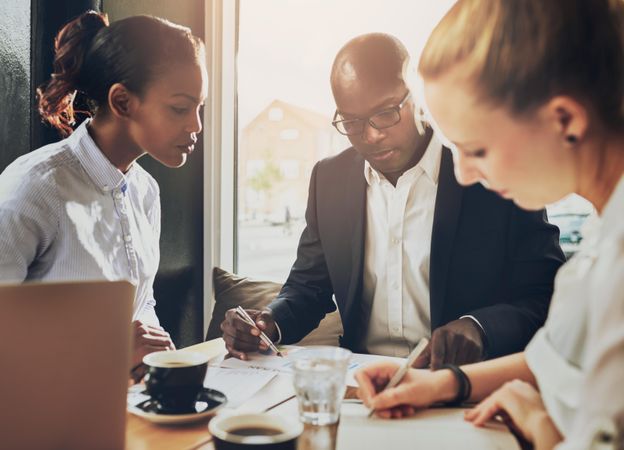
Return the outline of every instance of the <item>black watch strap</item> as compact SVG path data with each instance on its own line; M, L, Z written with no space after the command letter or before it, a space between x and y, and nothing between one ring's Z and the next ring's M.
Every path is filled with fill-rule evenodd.
M447 369L451 370L457 381L459 387L457 395L454 399L446 403L447 405L452 406L457 406L461 404L470 398L472 388L471 383L468 377L462 369L456 365L452 364L444 364L439 370Z

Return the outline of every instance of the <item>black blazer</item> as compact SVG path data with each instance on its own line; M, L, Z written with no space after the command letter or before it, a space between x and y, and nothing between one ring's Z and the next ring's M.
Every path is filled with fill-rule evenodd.
M552 292L555 273L565 260L558 243L559 229L546 222L545 211L527 212L479 185L463 188L455 181L451 152L445 148L442 155L432 234L430 265L430 308L432 330L466 314L472 314L483 327L487 338L487 352L490 357L521 351L545 320ZM318 162L312 171L306 215L306 225L299 242L296 261L278 297L269 305L281 330L283 343L292 343L301 339L317 326L325 314L335 310L334 294L345 332L340 345L363 353L363 342L370 318L371 306L362 297L366 212L366 181L364 175L364 160L352 147L337 155Z

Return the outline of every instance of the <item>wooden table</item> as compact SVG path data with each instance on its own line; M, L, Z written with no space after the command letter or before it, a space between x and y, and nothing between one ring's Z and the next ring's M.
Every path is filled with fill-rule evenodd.
M210 441L211 437L207 429L208 420L189 425L165 426L158 426L151 423L146 420L127 413L126 438L126 450L161 450L195 449Z
M193 424L169 426L157 425L127 412L126 433L126 450L173 450L210 449L214 448L211 442L212 438L208 430L208 419ZM330 427L316 427L306 426L300 442L314 442L327 441L327 436L333 436L332 447L300 446L300 449L334 449L337 424ZM178 351L191 351L203 353L212 358L225 352L225 346L222 339L216 339L188 347ZM277 405L273 405L269 410L274 409L276 414L298 414L296 401L294 397L285 402L281 402ZM349 388L346 397L355 399L355 388Z
M185 426L174 426L170 427L155 425L141 418L128 414L126 438L126 450L179 450L214 450L212 438L208 430L208 420ZM329 426L319 426L305 425L304 430L298 441L298 450L335 450L339 423ZM298 415L298 405L294 397L269 409L266 413L271 414L285 415L292 417ZM533 448L520 437L514 434L518 443L523 450ZM353 398L355 392L355 388L348 388L346 397Z
M127 416L126 429L126 450L143 450L152 449L157 450L194 449L210 441L211 437L207 428L208 420L187 425L165 426L156 425L146 420L126 412ZM190 351L203 353L211 359L225 352L225 345L222 339L216 339L200 343L178 351L183 352Z
M208 430L208 419L193 424L185 425L168 426L156 425L146 420L127 413L126 440L126 450L213 450L212 437ZM338 424L328 426L317 426L305 425L303 433L299 439L298 450L335 450ZM298 415L298 407L295 397L291 398L267 409L268 414L287 415L291 417ZM203 352L211 357L224 351L224 345L222 339L218 339L189 347L181 351L189 350ZM348 386L345 398L356 398L356 389ZM518 439L522 448L527 448L526 443Z
M128 413L127 418L126 441L126 450L189 450L193 449L206 450L214 449L211 436L208 430L208 420L184 426L161 426L153 424L143 419ZM303 433L299 440L298 450L334 450L336 442L338 424L328 426L317 426L305 425ZM270 414L285 414L291 416L298 414L298 406L294 397L268 410ZM345 398L355 398L355 388L348 388Z

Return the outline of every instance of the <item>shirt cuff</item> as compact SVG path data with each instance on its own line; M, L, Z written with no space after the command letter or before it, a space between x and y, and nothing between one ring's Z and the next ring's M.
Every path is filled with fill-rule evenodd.
M487 341L488 343L487 336L483 327L479 321L472 315L464 315L459 318L459 319L468 318L475 322L478 326L481 331L483 339L484 349L484 353L483 357L485 358L487 355L488 348Z
M136 319L139 320L147 324L156 326L160 326L159 319L153 307L146 307Z
M282 338L282 336L280 328L277 322L275 322L275 325L278 333L278 337L274 344L279 344L281 342Z

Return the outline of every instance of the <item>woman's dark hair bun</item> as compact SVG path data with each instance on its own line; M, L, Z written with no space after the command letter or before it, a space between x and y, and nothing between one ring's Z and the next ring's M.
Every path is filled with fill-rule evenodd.
M53 64L53 72L49 81L43 84L37 89L38 105L42 119L56 128L65 136L71 133L75 118L73 102L77 91L81 91L80 80L80 73L86 53L98 32L109 25L107 15L93 11L89 11L82 14L64 26L57 35L54 46L55 54Z

